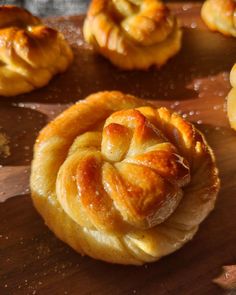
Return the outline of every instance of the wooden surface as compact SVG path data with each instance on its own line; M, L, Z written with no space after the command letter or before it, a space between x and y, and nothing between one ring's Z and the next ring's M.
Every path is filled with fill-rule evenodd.
M183 48L181 52L160 70L152 69L145 72L135 71L126 73L117 69L102 57L94 55L84 44L81 35L82 17L76 17L48 20L51 24L64 32L73 46L75 54L75 62L65 74L58 76L46 87L26 95L13 98L0 98L0 143L2 137L2 145L0 149L1 164L0 173L0 291L0 295L29 294L54 295L103 294L189 294L223 294L225 293L210 281L221 272L221 266L236 263L236 132L230 130L225 111L225 98L230 87L228 79L228 73L236 59L236 40L224 37L217 33L209 32L199 18L200 5L196 4L184 4L171 4L172 9L178 14L184 27ZM56 238L47 228L32 206L28 186L29 167L32 156L32 146L38 132L47 122L72 103L95 91L116 89L148 99L155 99L158 106L163 105L168 106L197 124L198 128L204 132L216 155L222 183L220 194L214 211L201 226L199 231L193 240L177 252L155 263L140 267L112 265L82 257Z

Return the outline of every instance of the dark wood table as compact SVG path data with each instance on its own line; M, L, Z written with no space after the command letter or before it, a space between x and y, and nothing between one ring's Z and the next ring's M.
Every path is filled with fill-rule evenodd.
M137 294L210 295L225 294L222 290L212 283L212 279L220 273L222 265L232 264L236 263L236 140L236 132L230 130L225 109L225 98L230 88L228 73L235 61L236 39L227 38L217 33L210 33L199 18L200 4L171 4L171 8L180 18L184 33L182 51L160 70L152 69L143 72L139 71L124 72L114 67L104 58L94 54L84 43L81 32L83 17L81 16L48 19L47 22L63 31L73 47L75 55L75 62L65 74L55 77L47 87L28 94L10 98L0 98L0 141L2 145L0 151L0 184L0 295L14 295L39 294L43 295L126 294ZM87 257L82 257L56 238L47 228L33 207L29 193L28 180L33 144L38 132L46 123L71 104L93 92L116 89L148 99L155 100L157 106L168 106L196 124L199 129L203 131L216 154L222 185L218 200L214 211L201 226L199 231L192 241L175 253L155 263L139 267L114 265L97 261Z

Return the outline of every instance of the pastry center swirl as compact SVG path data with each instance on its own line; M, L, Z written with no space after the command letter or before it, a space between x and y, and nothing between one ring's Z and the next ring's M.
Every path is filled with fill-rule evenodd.
M154 123L150 121L137 109L114 112L105 122L102 131L90 131L78 136L74 141L69 151L68 156L60 169L57 180L57 192L58 198L63 208L77 222L90 227L102 228L108 230L119 230L126 227L145 228L150 228L166 220L178 205L183 193L181 188L190 182L190 169L187 161L179 154L177 149L162 133ZM73 204L73 210L69 207ZM75 214L75 207L78 209Z
M146 0L142 1L136 0L114 0L109 2L101 8L97 16L102 19L104 17L109 19L110 23L120 28L130 40L144 46L149 46L158 42L161 42L167 38L169 34L173 31L175 24L174 18L170 14L168 9L162 2L155 0Z

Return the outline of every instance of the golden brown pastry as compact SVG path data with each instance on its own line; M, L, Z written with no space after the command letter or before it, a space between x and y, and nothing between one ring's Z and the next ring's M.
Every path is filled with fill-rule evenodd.
M227 110L230 123L231 127L235 129L236 131L236 64L235 64L231 71L230 76L230 81L233 88L232 89L229 93L228 95L227 102Z
M92 0L84 24L84 36L86 41L93 45L94 49L106 57L115 65L124 69L146 69L153 65L160 66L166 63L168 59L176 54L181 49L181 38L182 34L175 18L161 1L157 0Z
M236 4L235 0L206 0L202 7L201 14L201 15L203 19L209 28L214 31L218 31L222 33L223 34L236 37Z
M50 229L60 238L80 253L109 262L127 264L140 264L154 261L176 250L193 237L202 221L213 208L219 187L218 173L212 151L199 131L175 113L171 114L167 108L156 108L137 98L114 91L97 93L92 95L69 108L42 130L35 144L31 178L31 188L34 205L43 217Z
M31 14L27 11L21 8L13 6L1 6L0 9L0 96L12 96L28 92L40 87L45 86L55 74L65 71L73 59L73 55L69 45L62 34L53 29L46 26L36 17Z

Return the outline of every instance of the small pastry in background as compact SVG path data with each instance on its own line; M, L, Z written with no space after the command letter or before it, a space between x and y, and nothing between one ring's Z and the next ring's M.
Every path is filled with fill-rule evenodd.
M201 14L202 18L209 28L214 31L218 31L225 35L232 36L236 37L236 2L233 0L206 0L202 7Z
M228 95L227 100L227 111L231 127L235 129L236 131L236 64L235 64L232 69L230 75L230 81L233 88L231 90Z
M24 9L14 6L1 6L0 9L0 96L12 96L32 91L37 88L45 86L55 74L65 71L73 59L73 54L69 45L62 34L53 29L46 26L37 18Z
M236 265L229 265L227 266L223 266L223 273L218 277L213 280L213 282L217 284L221 287L227 290L235 290L236 292ZM232 295L234 294L236 293L232 293ZM229 294L231 294L230 292Z
M104 261L123 264L141 264L155 261L175 251L192 239L200 224L214 207L219 187L219 180L214 155L202 134L191 124L178 115L165 108L157 108L146 101L120 92L113 91L93 94L84 100L77 103L65 111L42 130L35 144L31 176L31 186L32 198L35 206L49 227L57 236L79 252Z
M107 58L115 65L123 69L129 70L136 69L146 69L153 65L159 67L166 63L168 59L176 54L180 50L182 33L178 26L176 19L170 12L166 5L158 0L99 0L101 1L92 0L88 10L84 25L84 36L86 41L93 45L94 49Z

